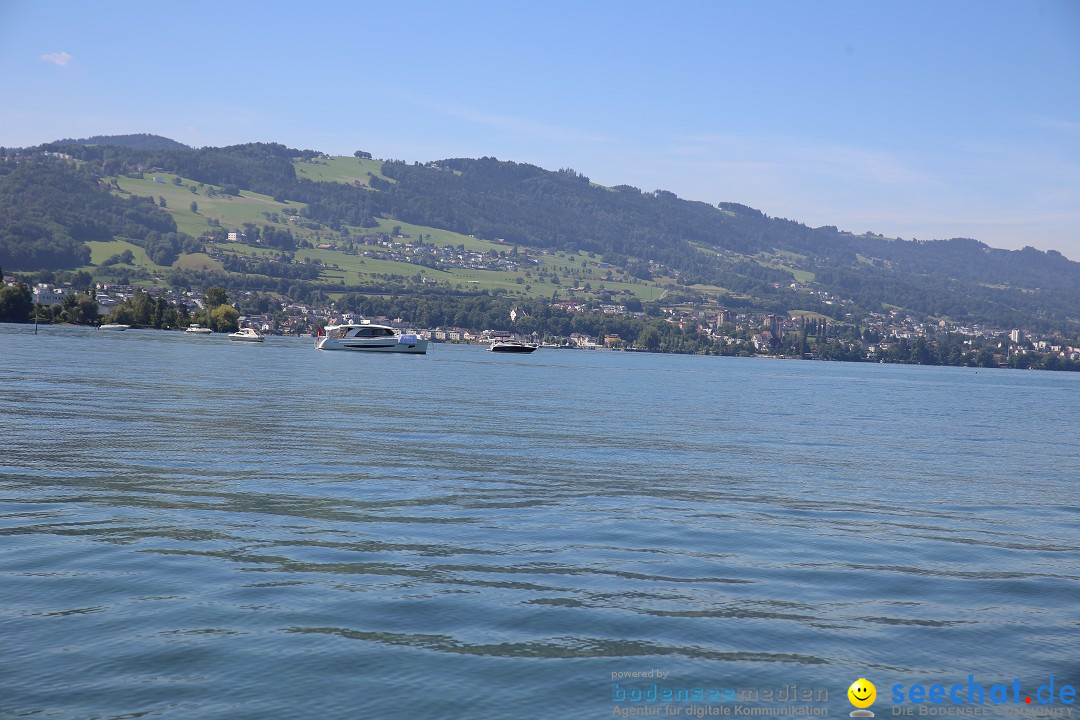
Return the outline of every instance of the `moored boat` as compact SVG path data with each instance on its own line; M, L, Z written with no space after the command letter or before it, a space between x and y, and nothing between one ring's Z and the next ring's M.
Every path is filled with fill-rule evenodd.
M413 333L402 333L389 326L369 324L344 324L330 326L319 330L315 340L315 348L323 350L339 350L425 354L428 346L428 340L420 337Z
M236 332L228 334L229 340L245 342L264 342L264 336L251 328L241 328Z
M513 340L494 340L489 347L489 351L493 352L508 353L531 353L538 349L539 345L533 343L529 343Z
M125 324L113 323L109 323L98 326L100 330L123 331L129 329L130 325Z
M209 328L205 328L198 324L191 324L185 331L186 333L197 334L211 334L212 330Z

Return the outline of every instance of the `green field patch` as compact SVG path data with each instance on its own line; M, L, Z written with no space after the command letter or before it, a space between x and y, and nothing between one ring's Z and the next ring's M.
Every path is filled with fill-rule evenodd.
M603 284L606 289L615 291L626 290L636 297L644 302L648 302L659 300L663 295L665 291L663 288L652 285L643 285L619 282L608 282L604 281Z
M215 244L215 247L223 252L235 255L240 255L273 258L284 252L278 249L261 246L256 246L239 243L221 242Z
M456 286L459 282L465 290L476 291L486 289L490 292L497 289L502 289L513 295L520 295L530 297L550 297L556 290L564 291L567 286L558 286L545 282L540 282L536 277L526 278L523 273L512 273L484 270L462 270L454 270L451 282ZM516 279L522 277L523 282L519 284Z
M408 278L418 275L439 280L452 280L451 274L416 264L398 261L372 258L326 249L304 249L296 250L295 258L298 263L307 260L320 260L324 269L320 277L321 281L337 285L343 282L348 285L365 283L377 275L396 275Z
M732 292L729 289L719 286L703 284L695 284L695 285L686 286L692 290L699 292L705 295L728 295Z
M192 254L183 254L174 262L173 267L179 269L224 272L224 268L220 262L203 253L194 253Z
M687 243L695 249L702 253L710 256L723 258L730 261L732 254L742 259L744 256L740 253L734 253L728 252L722 253L713 247L692 242Z
M130 250L133 256L133 265L120 264L98 269L107 272L112 268L121 268L142 267L152 270L162 271L168 269L151 262L144 249L125 240L116 239L112 241L103 242L97 241L91 241L84 243L91 249L91 261L92 265L100 266L102 262L115 255L121 254L126 250Z
M368 186L370 182L369 172L376 177L393 182L397 182L382 175L381 170L383 161L374 159L359 159L348 156L336 156L329 158L317 158L312 161L302 161L292 163L298 178L305 178L319 182L336 182L348 184Z
M808 320L824 320L831 321L831 318L825 315L813 311L803 310L789 310L788 313L791 318L802 318Z
M407 223L391 219L377 218L378 228L356 228L354 232L358 234L391 233L395 227L399 227L402 234L409 237L394 239L394 242L411 244L418 240L420 235L424 235L423 241L429 244L433 243L440 247L452 246L456 248L463 245L466 250L481 252L486 252L492 249L503 249L508 251L514 246L506 244L492 242L450 231Z
M805 255L783 250L777 250L773 252L777 257L787 262L797 262L806 260L807 256Z
M597 268L596 261L589 261L588 270L593 271L591 275L581 268L575 256L545 255L530 255L531 259L538 260L539 265L527 265L514 272L461 270L454 273L468 281L479 281L479 286L491 290L500 287L512 290L514 285L519 290L532 297L550 297L557 290L566 298L570 292L587 285L589 290L576 293L574 297L589 298L600 292L600 288L613 292L626 290L644 301L659 298L664 289L635 282L623 273L616 273L613 267L613 279L603 279L609 270ZM557 276L560 282L556 284L549 281L552 275Z
M546 272L567 273L581 273L585 271L579 264L576 265L565 258L559 257L555 255L544 254L532 256L539 261L539 268L543 268ZM598 269L594 266L591 266L595 275ZM614 273L620 271L616 268L611 268ZM605 275L608 269L604 269Z
M217 187L206 185L200 188L196 182L181 178L182 185L177 185L172 181L177 176L167 173L147 174L142 180L123 176L115 178L121 190L119 196L134 195L152 198L157 205L159 198L165 198L166 210L176 219L178 231L197 237L211 229L208 219L216 219L225 229L241 229L245 223L252 223L260 227L269 225L282 229L290 227L285 218L307 206L302 203L281 203L269 196L244 190L237 196L224 195ZM283 222L273 223L264 213L272 215L276 213ZM218 194L211 199L207 193L212 187ZM197 205L197 212L192 212L190 204L194 201ZM197 192L192 194L190 187L195 187ZM163 182L155 182L157 177Z
M549 274L554 273L558 275L564 286L578 286L588 283L595 287L599 283L620 283L628 285L636 285L633 279L620 268L612 267L600 267L602 260L587 260L585 269L580 266L581 259L548 255L532 255L534 259L538 260L539 266L529 268L533 273L542 272Z
M790 267L780 262L773 260L763 260L759 258L754 258L754 262L763 267L781 270L790 273L796 282L805 283L812 282L816 277L814 273L807 271Z

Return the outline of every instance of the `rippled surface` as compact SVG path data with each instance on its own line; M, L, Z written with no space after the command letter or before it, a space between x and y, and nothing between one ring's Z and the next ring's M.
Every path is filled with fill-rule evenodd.
M0 637L0 716L113 718L604 717L611 715L611 672L659 668L683 684L829 687L839 700L854 677L877 677L880 706L890 684L962 679L1077 682L1080 582L1077 418L1080 378L1074 374L542 350L531 356L498 356L474 347L436 346L429 356L372 356L313 351L309 339L272 338L259 347L153 331L104 332L0 325Z

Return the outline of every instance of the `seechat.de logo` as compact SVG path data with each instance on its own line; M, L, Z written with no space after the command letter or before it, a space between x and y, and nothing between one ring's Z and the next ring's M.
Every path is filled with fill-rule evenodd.
M850 717L874 717L874 713L866 709L873 704L876 698L876 688L872 683L864 678L860 678L854 682L850 686L847 693L849 700L856 709L850 713Z

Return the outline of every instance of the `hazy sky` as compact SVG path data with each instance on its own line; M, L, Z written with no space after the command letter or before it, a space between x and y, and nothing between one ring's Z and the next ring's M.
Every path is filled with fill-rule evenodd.
M598 183L670 190L687 199L738 202L804 223L911 238L975 237L995 247L1056 249L1080 261L1080 0L815 1L497 2L328 1L324 2L71 2L0 0L0 146L27 146L67 137L140 132L158 133L197 147L266 140L343 155L362 148L381 158L413 160L490 156L557 169L570 166Z

